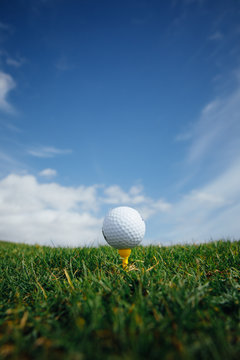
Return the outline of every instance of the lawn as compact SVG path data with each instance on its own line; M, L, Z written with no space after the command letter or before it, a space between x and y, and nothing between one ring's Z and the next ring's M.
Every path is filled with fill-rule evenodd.
M56 359L60 360L115 359L227 359L240 359L240 241L219 241L206 244L163 247L138 247L133 249L126 271L122 269L117 250L109 247L64 249L0 242L0 359Z

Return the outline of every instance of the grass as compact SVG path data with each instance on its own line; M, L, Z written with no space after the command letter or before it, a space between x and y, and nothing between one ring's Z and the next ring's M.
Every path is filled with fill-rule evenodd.
M240 242L219 241L200 245L161 247L138 247L133 250L130 258L128 272L122 269L117 251L109 247L74 249L53 248L6 243L0 242L0 359L56 359L60 360L101 359L216 359L240 359Z

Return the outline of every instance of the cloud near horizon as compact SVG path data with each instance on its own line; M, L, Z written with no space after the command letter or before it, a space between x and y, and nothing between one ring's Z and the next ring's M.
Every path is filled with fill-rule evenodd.
M116 185L108 187L104 187L97 185L72 187L62 186L56 183L39 183L36 177L32 175L21 175L11 174L0 181L0 240L55 246L79 247L84 246L97 246L101 244L105 244L101 232L103 217L110 208L124 205L133 207L140 211L147 224L147 233L144 244L159 243L163 245L178 243L200 242L225 238L240 238L240 232L238 224L240 209L240 190L239 186L240 172L240 160L231 165L227 170L204 186L193 190L184 195L178 202L171 204L161 199L155 200L145 195L141 186L132 186L127 193L120 187ZM159 238L155 239L148 235L148 225L153 218L158 219Z
M165 226L168 224L167 230L162 233L161 239L168 243L173 243L177 241L181 243L195 242L222 239L240 239L239 215L240 213L240 157L235 163L230 165L221 175L217 176L204 186L193 190L183 196L180 201L174 204L169 212L163 216L162 222Z
M0 181L0 239L17 242L24 242L32 244L38 243L43 245L68 246L72 247L77 246L96 246L102 243L105 243L101 234L101 229L103 218L103 210L106 206L113 207L120 205L133 205L140 210L141 214L147 218L154 213L161 211L166 211L168 204L159 199L157 202L143 195L143 189L139 187L132 187L129 192L125 192L118 186L107 187L103 189L100 185L72 187L62 186L56 183L39 183L36 177L32 175L21 175L11 174Z

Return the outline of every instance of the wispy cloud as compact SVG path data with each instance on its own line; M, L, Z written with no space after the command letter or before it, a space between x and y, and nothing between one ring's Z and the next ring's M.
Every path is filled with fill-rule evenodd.
M57 61L55 65L58 70L63 71L67 71L73 68L73 66L70 62L66 57L67 56L64 56L60 57Z
M11 57L7 57L6 60L6 64L13 67L18 68L22 66L26 61L25 59L21 57L16 59L15 59Z
M227 96L222 96L212 101L204 107L200 115L199 119L192 128L192 136L190 140L189 149L184 165L185 174L192 174L196 181L196 176L205 179L200 181L200 185L191 185L191 176L188 182L188 186L184 185L185 190L179 201L175 202L167 212L158 217L159 221L158 227L162 227L162 235L158 240L164 242L173 243L180 242L207 241L211 239L228 238L240 238L239 216L240 206L240 125L239 117L240 109L240 84Z
M5 127L11 131L16 133L20 133L24 131L17 126L9 122L6 122Z
M2 43L8 39L9 35L11 35L14 31L14 29L12 25L7 23L3 22L0 21L0 42Z
M40 172L39 171L39 176L41 176L47 178L51 178L56 176L57 175L57 171L55 169L47 168L45 169Z
M224 35L219 31L218 31L214 32L214 33L210 35L208 39L211 40L215 41L218 40L216 41L223 39L224 37Z
M16 162L15 161L12 157L5 153L1 151L0 152L0 157L1 161L4 161L12 164Z
M8 74L1 71L0 72L0 110L10 113L14 113L14 109L12 105L7 101L8 93L16 87L16 84L11 75Z
M29 154L36 157L43 158L50 158L54 157L58 155L63 155L72 153L72 150L70 149L60 149L50 146L43 146L34 148L28 150L28 154Z
M181 133L179 134L175 137L175 141L180 142L184 142L190 140L192 136L192 134L189 130L188 132Z
M8 130L14 133L20 133L24 131L19 127L15 125L12 121L7 120L3 118L1 118L0 121L0 129L3 128Z
M211 157L211 159L215 158L218 162L220 160L223 164L232 160L240 155L240 123L239 119L240 107L240 88L238 87L233 93L226 97L219 98L211 102L203 109L202 113L193 130L192 142L189 150L188 159L188 163L197 163L202 159Z
M8 31L12 29L12 28L9 24L1 22L0 23L0 30L4 30Z
M240 206L240 157L235 163L223 171L222 174L212 180L204 186L194 190L183 196L181 200L172 207L164 220L168 225L167 230L162 235L162 241L177 243L176 242L208 241L212 239L228 238L240 238L239 216Z
M13 56L9 54L9 52L4 49L1 49L0 52L0 58L4 59L4 63L8 65L9 66L17 68L21 67L21 66L27 62L27 59L19 55Z
M25 164L21 163L21 162L11 155L0 149L0 165L1 163L0 170L0 177L6 176L6 174L10 174L9 173L14 171L19 172L23 172L26 168Z

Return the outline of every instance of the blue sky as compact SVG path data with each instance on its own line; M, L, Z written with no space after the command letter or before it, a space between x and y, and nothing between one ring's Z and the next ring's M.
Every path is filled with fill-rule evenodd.
M0 238L4 240L69 246L96 245L103 242L101 227L104 215L109 208L121 205L131 206L139 210L146 221L147 229L144 243L181 243L231 237L239 240L240 185L240 1L180 0L165 1L137 0L120 1L68 0L2 0L0 6Z

